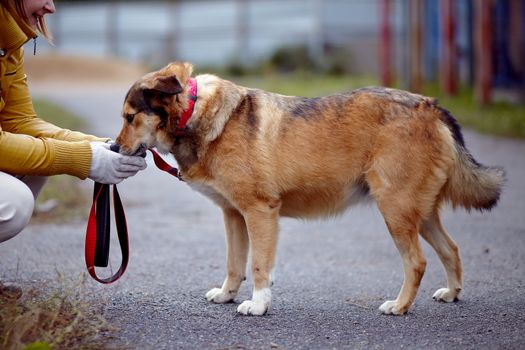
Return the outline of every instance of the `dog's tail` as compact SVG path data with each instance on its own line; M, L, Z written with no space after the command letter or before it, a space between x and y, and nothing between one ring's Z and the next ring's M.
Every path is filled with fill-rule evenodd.
M490 210L497 205L505 179L505 171L500 167L487 167L477 162L466 148L459 124L446 109L442 109L441 119L447 126L450 130L455 141L456 159L455 163L451 170L448 180L444 187L444 195L451 203L453 207L461 206L470 211L473 208L481 211L486 210Z

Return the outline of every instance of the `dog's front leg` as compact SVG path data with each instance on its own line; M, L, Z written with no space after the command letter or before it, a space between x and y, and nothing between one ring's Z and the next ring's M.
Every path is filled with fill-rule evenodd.
M269 307L271 302L271 279L270 275L274 267L278 234L278 224L280 203L264 203L256 208L246 211L244 217L247 225L252 257L252 272L254 284L252 299L245 301L238 307L237 311L242 314L247 315L261 315L265 314Z
M206 296L207 300L217 303L226 303L232 301L237 294L242 281L245 280L246 266L248 251L248 235L246 225L243 217L236 209L223 209L225 227L227 248L227 276L221 288L214 288L207 292Z

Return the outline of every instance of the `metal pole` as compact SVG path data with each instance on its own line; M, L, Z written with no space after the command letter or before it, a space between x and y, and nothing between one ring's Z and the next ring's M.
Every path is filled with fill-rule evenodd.
M310 37L309 52L311 56L319 66L323 66L325 64L325 60L323 59L324 53L324 44L323 40L324 36L323 31L323 0L310 0L310 6L312 13L313 22L313 26L310 32Z
M393 57L391 47L391 24L390 20L391 4L391 0L382 0L380 4L380 26L379 64L381 82L383 86L392 86L392 61Z
M401 63L399 67L400 71L401 83L401 87L404 89L410 89L410 74L409 70L410 64L410 42L409 38L410 26L410 17L409 12L410 4L406 1L401 1L400 5L401 9L401 34L399 38L401 48L400 57Z
M422 4L421 0L409 0L410 31L410 90L416 92L421 92L422 88L422 23L421 19L422 15Z
M492 17L492 0L475 0L475 62L476 66L475 83L475 92L476 100L482 104L487 104L491 102L492 96Z
M237 48L237 56L239 60L243 65L247 63L248 59L249 45L249 18L248 0L236 0L237 8L237 26L236 30Z
M458 75L457 68L457 54L455 38L455 17L454 0L442 0L442 50L443 54L441 62L442 89L449 95L453 95L457 94L458 88L458 83L457 79Z
M109 3L108 8L106 20L107 20L106 29L108 50L109 54L114 56L118 56L118 47L119 49L118 40L118 2L114 0Z
M180 5L179 1L172 1L167 4L168 8L166 12L170 25L168 29L168 33L166 34L165 51L165 59L169 61L177 58L179 54L177 44L178 39L181 35L180 16Z
M468 77L467 81L469 86L474 86L475 72L475 63L474 65L475 60L475 56L474 49L475 51L474 36L474 6L471 0L466 2L467 10L467 23L468 21L467 27L468 47L467 52L468 72Z

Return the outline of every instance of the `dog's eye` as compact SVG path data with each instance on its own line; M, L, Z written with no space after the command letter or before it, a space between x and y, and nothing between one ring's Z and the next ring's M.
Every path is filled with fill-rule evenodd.
M133 114L127 114L125 117L128 123L131 124L133 122L135 115Z

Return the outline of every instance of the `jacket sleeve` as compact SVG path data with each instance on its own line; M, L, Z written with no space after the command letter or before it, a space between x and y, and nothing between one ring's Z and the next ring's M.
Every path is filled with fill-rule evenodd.
M0 134L0 170L16 175L45 175L68 174L76 176L82 179L87 177L91 162L91 148L88 141L107 141L103 139L81 133L59 128L38 118L35 113L20 59L20 64L9 85L8 91L4 94L4 107L0 112L1 129Z
M44 138L36 138L28 135L20 134L15 134L4 131L0 131L0 171L6 172L15 175L40 175L45 176L61 174L69 174L83 179L87 177L90 168L91 160L91 148L88 141L66 141Z

